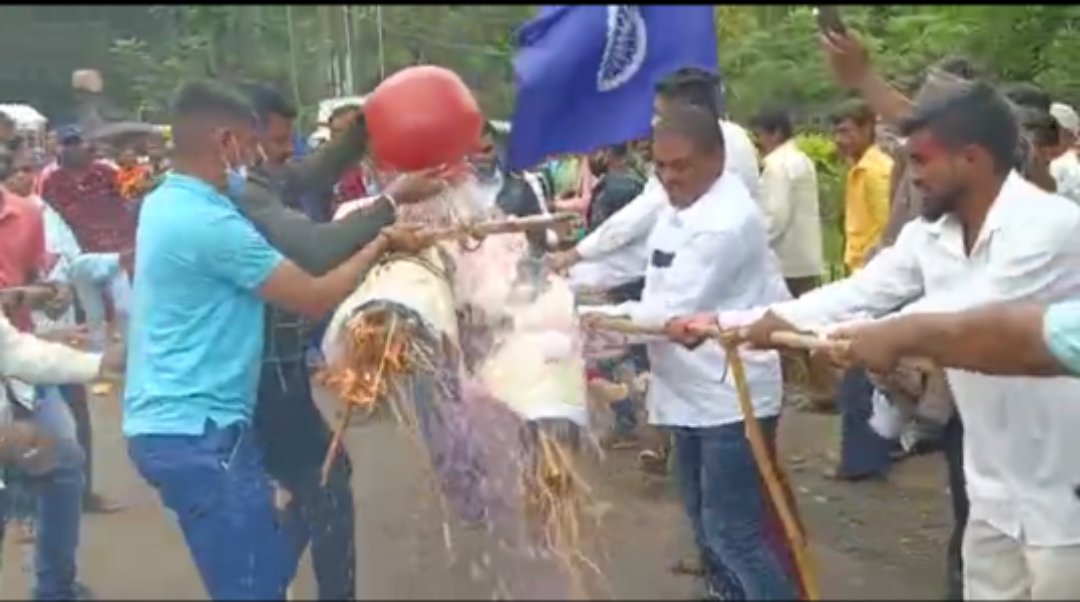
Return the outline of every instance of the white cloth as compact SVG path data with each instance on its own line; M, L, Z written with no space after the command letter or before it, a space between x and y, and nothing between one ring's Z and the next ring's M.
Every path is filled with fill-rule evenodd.
M660 212L667 204L667 196L656 176L648 179L641 194L610 217L577 244L576 249L584 260L569 272L571 284L577 291L583 288L612 288L641 278L644 274L648 259L646 244L649 233ZM752 141L744 128L730 121L720 120L725 144L725 173L735 174L756 201L760 185L757 153Z
M1026 545L999 531L987 521L972 517L965 528L962 551L963 569L964 600L1074 600L1080 598L1080 546L1057 546L1051 547Z
M1080 159L1074 149L1069 149L1050 163L1049 170L1057 185L1057 193L1076 203L1080 203Z
M1004 183L968 256L960 223L951 214L932 224L916 218L905 225L894 245L881 251L860 271L845 280L812 291L798 299L772 307L777 314L800 329L816 327L862 311L879 317L915 300L904 311L952 311L993 302L1015 300L1047 302L1080 297L1080 207L1056 195L1045 192L1012 172ZM1075 461L1080 456L1080 380L1073 378L1034 378L996 377L950 369L946 372L965 428L964 445L965 472L972 516L981 516L1000 531L1033 546L1080 545L1080 507L1073 490L1080 482Z
M815 166L811 160L799 149L793 140L788 140L769 153L765 158L761 181L760 203L768 225L768 234L770 246L777 255L785 278L796 278L820 276L823 270L823 256L818 184Z
M647 242L649 260L641 301L605 307L601 313L627 316L637 325L657 328L676 316L719 309L742 310L788 298L779 269L767 245L765 224L760 211L738 178L726 172L702 198L680 211L665 202ZM726 358L720 346L712 340L692 350L666 340L647 344L652 375L647 400L650 422L661 426L706 427L738 422L743 419L732 378L723 379ZM763 418L779 414L782 391L779 358L773 351L744 357L756 415Z
M102 355L82 352L64 345L44 341L32 335L19 332L0 311L0 422L10 421L12 413L6 385L10 385L19 397L24 397L19 390L36 385L79 383L91 381L99 372Z

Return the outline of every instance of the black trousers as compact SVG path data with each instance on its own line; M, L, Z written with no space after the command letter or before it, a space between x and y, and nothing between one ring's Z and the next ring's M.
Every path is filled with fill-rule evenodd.
M253 420L257 440L262 450L267 471L291 497L285 509L284 526L291 538L293 571L308 545L312 546L312 561L320 600L355 600L355 519L351 481L351 465L344 450L339 451L325 487L321 484L321 467L333 434L314 403L308 369L302 361L279 365L263 365L258 400Z
M966 490L966 483L963 470L963 427L959 415L954 415L946 425L943 440L943 449L946 461L954 522L947 549L947 600L963 600L962 557L962 544L969 511L969 502Z

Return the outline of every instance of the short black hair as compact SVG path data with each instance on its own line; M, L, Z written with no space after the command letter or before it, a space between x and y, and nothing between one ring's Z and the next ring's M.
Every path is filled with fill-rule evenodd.
M933 66L942 71L969 81L974 81L980 77L979 69L966 57L959 55L954 55L943 58Z
M254 110L246 97L233 87L210 80L195 80L181 85L174 94L171 104L171 124L173 132L174 146L178 149L183 149L194 142L195 130L205 123L196 122L229 120L248 123L253 125L257 122Z
M1002 90L1006 98L1018 106L1035 109L1044 112L1048 113L1050 109L1052 102L1051 96L1042 88L1034 84L1027 82L1016 82L1002 86Z
M348 103L346 104L340 105L332 110L327 119L327 125L349 113L363 109L359 103Z
M721 89L721 79L716 73L699 67L684 67L665 77L658 82L655 88L655 93L665 99L689 104L708 111L718 119L722 112Z
M859 126L875 125L877 116L873 110L865 101L860 98L849 98L838 105L832 112L830 116L831 123L835 126L846 120L850 120Z
M663 115L654 127L654 136L672 134L683 137L691 141L697 149L706 152L724 152L724 139L722 130L718 121L712 113L704 108L688 104L677 105Z
M276 87L263 83L248 82L241 85L241 89L248 98L255 112L260 124L265 124L271 115L276 115L291 120L297 117L298 112L294 104L289 101Z
M779 108L769 108L760 112L751 119L749 123L752 129L757 129L772 134L778 134L785 140L790 139L794 134L794 129L791 117L790 112L785 109Z
M1037 147L1054 147L1060 143L1061 133L1060 123L1050 114L1032 110L1024 112L1020 126L1029 133L1032 143Z
M916 107L911 117L901 124L901 134L907 137L920 130L928 129L944 144L953 148L969 145L977 145L986 150L994 160L995 172L1004 173L1013 167L1019 142L1019 126L1008 101L992 87L984 82L976 82L971 86L943 98Z

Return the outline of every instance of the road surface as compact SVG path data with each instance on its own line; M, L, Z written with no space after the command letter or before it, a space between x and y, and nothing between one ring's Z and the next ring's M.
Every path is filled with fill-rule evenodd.
M950 521L943 459L939 456L918 457L897 466L887 483L839 484L823 478L838 437L838 417L788 410L781 427L781 449L797 487L801 511L810 533L824 597L832 599L940 599L944 577L944 548ZM357 517L359 594L364 598L492 598L492 584L473 575L482 551L470 545L469 534L455 531L455 559L445 550L441 513L424 477L422 456L392 422L378 422L351 429L346 440L354 465ZM119 408L113 400L97 398L93 411L97 491L127 505L121 513L84 517L79 576L100 599L202 599L206 597L181 538L152 491L136 475L127 458L119 431ZM693 578L671 574L668 569L674 559L692 550L674 488L669 481L645 477L635 469L633 451L611 453L602 464L585 468L599 497L610 509L605 515L604 539L610 556L600 563L615 598L694 599L700 588ZM0 599L25 599L30 585L28 550L9 538L4 547ZM312 574L306 558L294 586L295 599L315 599Z

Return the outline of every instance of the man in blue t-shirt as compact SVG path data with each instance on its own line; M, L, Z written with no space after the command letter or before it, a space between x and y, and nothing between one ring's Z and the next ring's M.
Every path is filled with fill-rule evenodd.
M173 102L174 171L145 199L137 231L133 310L131 315L123 425L133 463L142 476L158 490L164 504L175 513L204 584L213 599L283 599L291 572L286 536L277 523L272 493L260 452L250 431L263 343L264 306L267 301L318 320L353 291L364 270L390 248L412 248L416 242L407 232L387 230L341 265L318 278L309 275L272 248L225 194L236 195L255 154L254 114L249 103L234 90L209 82L194 82L181 87Z

